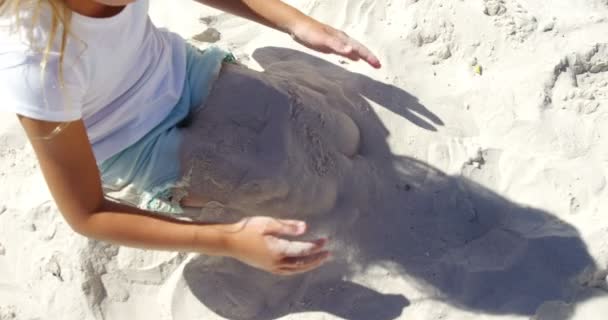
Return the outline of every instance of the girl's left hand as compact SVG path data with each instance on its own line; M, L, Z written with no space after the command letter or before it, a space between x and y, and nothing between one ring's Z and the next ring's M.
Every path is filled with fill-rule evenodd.
M347 35L346 33L312 19L306 19L296 24L292 29L291 35L296 41L305 46L314 50L325 53L331 53L346 57L354 61L363 60L375 68L380 68L381 64L376 56L366 47L356 40Z

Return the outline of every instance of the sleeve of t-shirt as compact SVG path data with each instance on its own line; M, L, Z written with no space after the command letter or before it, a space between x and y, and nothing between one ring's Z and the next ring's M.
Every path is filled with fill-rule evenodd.
M57 122L66 122L78 120L82 117L82 102L85 89L85 79L78 65L64 63L62 77L59 76L59 59L57 54L52 53L48 58L46 67L41 67L42 53L27 53L15 51L0 53L0 110L12 112L34 119Z

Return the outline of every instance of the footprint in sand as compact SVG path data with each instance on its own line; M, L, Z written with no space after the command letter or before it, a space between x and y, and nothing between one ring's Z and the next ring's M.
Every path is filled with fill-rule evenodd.
M108 293L102 281L101 277L108 272L108 266L118 252L118 247L108 244L93 240L89 240L87 246L80 252L80 259L82 274L81 290L87 301L89 308L95 312L101 312L101 307L103 303L108 296Z
M608 108L608 44L597 44L586 50L566 56L556 65L552 74L545 86L546 101L552 104L556 109L569 111L581 115L589 115Z
M517 43L518 42L522 43L526 41L538 27L538 20L533 16L516 0L484 0L484 6L483 13L493 19L494 23L498 28L502 29L505 34L507 39Z
M428 16L432 15L439 11L444 10L444 6L450 6L452 5L439 1L434 2L420 3L416 11L417 15L415 22L415 26L411 32L407 37L410 42L417 47L424 48L426 55L430 57L433 65L439 64L453 56L458 48L454 43L454 23L448 19L428 19Z
M28 219L24 219L26 222L25 229L38 233L40 239L46 241L51 241L56 235L58 224L62 223L59 212L53 202L49 201L45 201L28 212Z
M10 320L17 319L17 317L16 308L13 306L0 306L0 320Z
M499 186L501 179L501 174L499 166L502 154L502 150L498 149L480 149L463 164L462 175L489 188L495 188Z

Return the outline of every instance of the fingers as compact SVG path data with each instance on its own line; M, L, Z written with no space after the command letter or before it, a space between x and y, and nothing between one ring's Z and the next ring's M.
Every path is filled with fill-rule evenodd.
M356 40L347 35L346 33L336 30L332 39L330 43L330 47L338 54L355 61L362 59L375 68L380 68L381 64L378 58L365 46Z
M353 48L350 37L345 33L336 29L329 27L326 31L329 36L328 45L334 53L341 55L346 56L352 53L354 48Z
M326 238L310 242L303 242L289 241L281 239L279 241L284 242L283 244L284 251L281 253L286 257L281 260L278 270L279 274L290 275L307 272L312 270L320 266L326 261L330 254L327 250L323 250L328 241Z
M333 51L333 52L343 56L347 56L348 55L353 51L353 46L349 45L347 39L340 39L342 38L338 36L334 36L329 39L329 43L328 45L331 50L329 51Z
M327 251L321 251L314 254L305 257L293 258L287 258L285 263L279 268L280 274L291 275L308 272L317 268L324 264L330 256L330 253Z
M291 237L303 235L306 231L307 227L305 222L296 220L278 220L274 219L269 221L264 232L268 247L278 258L275 263L274 273L282 275L290 275L307 272L320 266L326 261L329 256L329 252L324 249L329 239L323 238L312 241L292 241L281 238L286 236Z
M317 253L321 251L327 243L328 240L326 238L322 238L311 242L295 241L288 241L283 239L279 239L278 241L281 248L281 255L289 259L300 258L312 255Z
M359 57L375 68L380 68L381 64L378 58L366 47L360 43L354 40L352 40L356 43L355 50L353 51L357 52L357 56Z
M307 24L292 33L292 37L298 42L310 48L323 53L331 53L339 55L355 61L362 59L375 68L380 68L381 64L378 58L367 48L357 41L353 39L343 32L328 25L322 24L316 22L312 24Z
M307 226L305 222L296 220L280 220L276 219L269 223L266 228L265 234L269 235L280 236L301 236L306 232Z
M376 56L366 47L359 42L349 37L350 42L351 42L350 46L352 47L352 51L346 56L355 61L361 59L365 61L373 67L376 68L380 68L381 64ZM356 56L356 59L351 58Z

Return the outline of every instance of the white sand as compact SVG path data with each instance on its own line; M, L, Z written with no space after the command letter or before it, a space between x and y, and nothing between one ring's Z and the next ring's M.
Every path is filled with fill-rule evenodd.
M604 216L608 208L608 2L604 0L401 0L309 0L289 1L304 11L354 35L378 53L384 65L380 71L333 56L319 56L294 44L288 37L186 1L153 1L153 19L190 39L211 25L222 33L218 44L232 50L246 65L266 73L262 78L285 94L264 99L286 99L285 110L273 103L270 114L259 112L263 103L247 101L248 112L238 113L238 104L204 111L220 129L205 146L218 146L221 130L229 130L227 123L238 124L225 155L234 155L238 145L253 163L229 164L245 170L244 178L230 186L234 192L224 205L253 212L308 219L314 234L331 236L335 260L318 271L291 279L271 276L231 260L165 252L148 252L103 244L75 235L63 221L49 197L31 150L14 117L1 117L0 129L0 319L381 319L499 319L576 320L604 319L608 313L608 219ZM204 211L210 219L229 219L241 214L218 206ZM349 157L356 134L345 114L360 128L360 145L356 156ZM475 73L474 61L481 66L481 75ZM228 184L232 176L219 176ZM282 181L271 173L282 172Z

